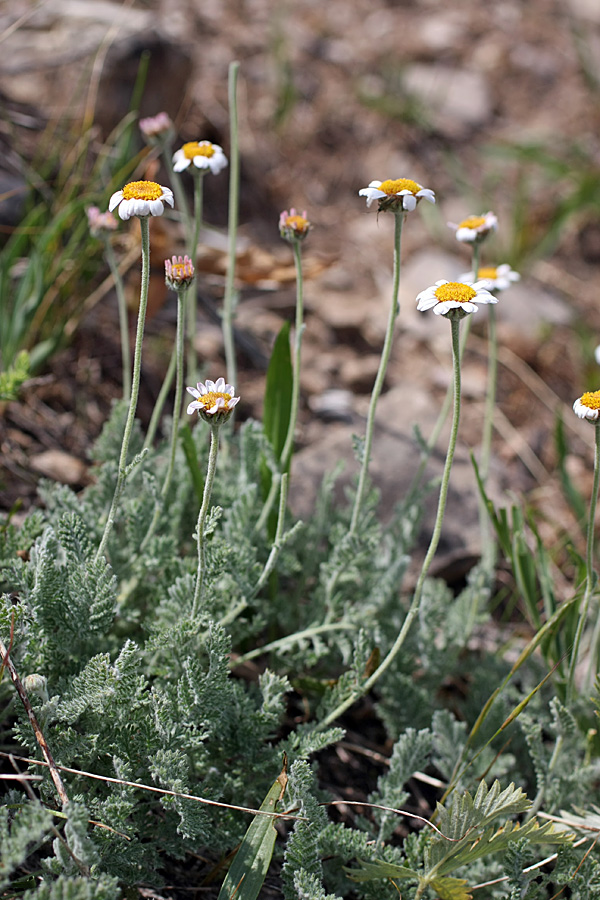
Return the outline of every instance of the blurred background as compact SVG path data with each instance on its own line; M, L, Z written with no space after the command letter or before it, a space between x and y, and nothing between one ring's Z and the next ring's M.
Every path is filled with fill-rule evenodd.
M138 118L168 111L181 141L209 139L229 152L228 67L237 59L242 184L237 276L240 416L261 416L264 374L275 334L294 311L292 251L278 239L278 213L292 206L306 211L314 228L304 245L307 321L305 337L296 506L305 514L315 483L341 456L353 474L351 434L361 432L385 330L391 285L393 219L366 208L357 191L374 179L409 177L436 192L437 204L409 215L403 238L402 307L374 451L373 476L385 495L410 479L415 453L411 427L416 420L426 435L437 414L451 374L448 324L415 310L415 295L441 277L453 279L470 268L470 251L446 224L494 209L500 229L483 247L482 264L510 263L523 277L497 305L501 351L492 490L526 492L547 517L550 534L558 512L566 528L572 520L553 477L557 467L585 493L591 483L590 449L593 437L569 409L584 390L600 388L600 370L592 354L600 339L600 4L595 0L504 0L497 2L422 0L281 0L151 0L120 3L104 0L13 0L0 8L0 205L2 369L9 368L21 348L31 352L34 365L18 402L5 402L0 427L2 508L31 504L40 473L80 487L90 478L88 452L121 385L116 306L100 246L88 236L84 210L92 201L105 210L110 193L134 177L168 178L139 135ZM208 378L225 373L218 315L225 280L228 171L205 179L205 221L199 248L200 321L196 347ZM184 249L179 223L167 216L152 222L154 279L139 416L148 418L169 357L174 330L175 301L164 288L163 259ZM463 502L472 475L467 449L479 441L486 380L484 309L478 312L464 368L463 455L454 473L459 543L465 543L464 525L476 520L476 503ZM135 308L140 226L123 223L115 241Z

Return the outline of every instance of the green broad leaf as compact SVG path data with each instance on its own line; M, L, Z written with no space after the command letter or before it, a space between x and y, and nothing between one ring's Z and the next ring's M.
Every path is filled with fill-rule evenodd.
M195 493L200 504L202 503L204 488L204 478L199 466L197 458L197 453L189 424L185 423L180 428L179 432L186 461L192 480Z
M429 883L431 888L438 894L439 900L472 900L472 894L469 890L467 880L450 877L437 877Z
M370 861L362 860L358 860L359 868L344 867L345 872L351 880L358 882L363 882L386 878L413 879L418 880L419 876L417 872L407 867L399 865L392 864L380 859L375 859Z
M264 430L274 450L277 459L279 460L286 440L291 411L293 373L290 346L290 325L287 321L282 327L275 341L267 371L264 404L263 424Z
M276 819L270 816L256 815L252 821L241 843L219 893L218 900L255 900L259 895L271 862L277 833L275 826ZM287 761L284 761L284 767L267 794L260 808L261 811L273 813L284 794L287 783Z

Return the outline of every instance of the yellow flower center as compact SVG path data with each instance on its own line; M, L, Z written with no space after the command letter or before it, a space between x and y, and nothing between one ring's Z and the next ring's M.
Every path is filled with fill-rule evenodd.
M477 292L470 286L466 284L454 282L449 282L438 287L435 292L436 298L441 302L452 301L461 303L465 303L471 301L477 296Z
M160 199L163 195L163 188L158 184L151 181L138 181L127 184L123 189L123 198L127 200L135 199L148 201Z
M389 180L385 180L378 189L389 195L394 195L404 190L410 191L413 195L422 189L421 185L410 179L402 178L403 179Z
M285 225L288 227L293 229L294 231L302 233L307 230L309 226L309 222L303 216L299 215L289 215L285 220Z
M597 391L584 393L580 400L581 404L593 410L600 410L600 390Z
M485 217L479 216L470 216L459 224L458 228L463 228L476 229L484 225L486 221Z
M176 280L184 279L191 276L190 266L189 263L176 263L171 265L171 276Z
M495 280L497 277L497 267L481 267L478 271L478 279L488 279Z
M209 392L197 398L200 403L207 409L210 409L214 406L217 399L222 398L225 402L225 408L228 408L228 403L232 398L230 394L222 392Z
M203 143L201 144L197 142L189 142L184 144L182 148L185 158L191 160L195 157L200 156L211 158L215 153L214 146L209 142Z

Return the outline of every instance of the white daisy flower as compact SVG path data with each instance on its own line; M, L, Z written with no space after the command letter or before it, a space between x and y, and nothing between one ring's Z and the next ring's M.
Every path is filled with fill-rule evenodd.
M127 220L132 216L161 216L164 211L164 202L173 207L174 203L172 191L168 188L151 181L138 181L129 183L121 190L112 195L109 202L109 211L112 212L117 206L119 215L122 220Z
M510 264L502 264L497 267L479 267L477 275L477 280L481 282L485 282L486 289L493 292L506 290L513 283L520 280L520 274L511 268ZM473 283L476 279L472 270L459 276L461 282Z
M455 309L459 310L459 317L463 317L468 314L477 311L479 303L488 304L494 304L499 301L486 289L485 282L481 281L471 284L441 280L417 295L417 308L420 312L433 308L435 315L446 315Z
M579 418L588 420L593 422L597 421L600 414L600 390L592 392L586 392L574 402L573 407L574 412Z
M234 397L235 390L234 386L226 383L224 378L220 377L216 382L207 379L206 383L197 383L196 388L186 387L187 391L195 398L187 407L187 413L192 414L196 409L205 421L222 422L227 419L239 401L240 397Z
M448 227L454 229L456 239L462 242L473 243L483 241L491 232L496 230L498 226L498 220L496 215L491 211L479 216L473 215L468 217L459 224L448 222Z
M435 195L432 190L426 189L411 179L401 178L401 179L381 181L372 181L367 188L359 190L359 196L365 196L368 208L375 200L379 201L379 211L403 209L405 211L413 211L421 199L425 199L429 202L435 203Z
M192 164L200 170L210 170L213 174L217 174L229 164L221 146L207 141L189 142L183 145L173 156L173 167L175 172L181 172Z

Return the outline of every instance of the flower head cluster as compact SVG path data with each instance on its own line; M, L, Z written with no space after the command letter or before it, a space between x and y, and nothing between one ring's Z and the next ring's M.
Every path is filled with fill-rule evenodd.
M122 220L127 220L132 216L161 216L164 211L164 202L173 207L174 203L172 191L168 188L151 181L138 181L129 183L121 190L112 195L109 202L109 211L112 212L117 206L119 215Z
M372 181L367 188L359 190L359 196L365 196L368 208L375 200L379 201L378 207L379 211L413 211L421 199L425 199L431 203L435 203L435 195L432 190L426 189L413 180L405 178L400 179L380 181Z
M280 214L279 225L280 236L285 240L291 243L305 239L308 233L311 228L311 224L308 220L306 210L300 216L292 207L288 213L287 209Z
M499 301L487 290L484 282L480 281L473 284L441 280L417 295L417 309L421 312L432 308L436 315L462 318L468 314L478 310L477 304L494 304Z
M494 292L502 291L510 287L511 284L520 280L520 274L511 268L510 264L502 264L496 267L479 267L477 275L477 280L483 283L487 290ZM459 280L465 282L472 282L476 280L474 273L470 271L459 276Z
M573 407L574 412L579 418L588 420L592 422L596 423L600 415L600 390L590 392L586 392L574 402Z
M140 130L145 140L150 144L162 144L174 136L174 128L172 120L166 112L160 112L156 116L140 119L139 124Z
M187 413L192 414L196 409L205 421L215 424L221 424L227 420L240 398L234 396L235 390L234 385L226 384L225 379L221 377L215 382L208 380L204 383L197 383L196 388L186 387L187 391L195 398L187 407Z
M101 212L99 208L95 206L91 206L86 209L90 231L93 237L102 237L106 236L117 229L118 223L112 212Z
M491 232L496 230L498 226L498 220L496 216L493 212L489 211L482 215L471 215L458 224L447 222L448 226L454 230L456 239L461 242L472 243L481 243Z
M175 172L181 172L186 169L192 164L204 174L209 171L216 175L229 164L221 146L207 141L189 142L174 153L173 160L173 167Z
M171 259L165 259L165 281L168 288L176 292L185 289L190 286L194 278L195 272L194 266L190 258L186 254L185 257L173 255Z

